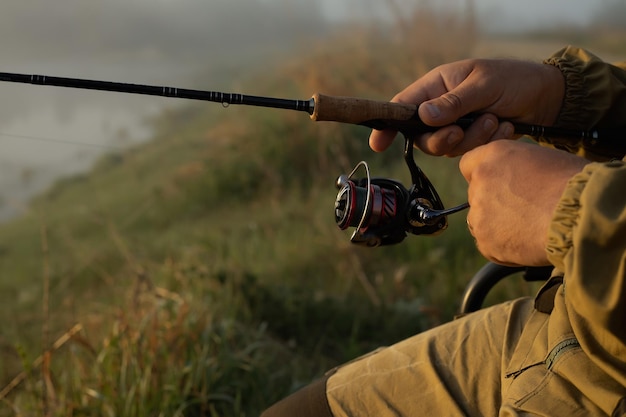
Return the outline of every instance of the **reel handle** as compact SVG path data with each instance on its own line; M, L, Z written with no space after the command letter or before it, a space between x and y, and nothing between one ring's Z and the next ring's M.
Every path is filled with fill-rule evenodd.
M465 203L448 209L440 210L435 210L421 204L415 202L411 206L409 214L409 222L414 226L418 227L426 225L435 225L443 218L451 214L453 214L463 210L469 208L469 203Z

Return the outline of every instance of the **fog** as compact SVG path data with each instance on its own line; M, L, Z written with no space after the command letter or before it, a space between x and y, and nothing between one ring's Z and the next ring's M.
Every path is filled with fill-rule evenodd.
M341 25L347 20L388 18L390 0L116 0L4 0L0 19L0 71L28 73L219 90L223 90L263 57L279 59L285 51L302 46L305 39L323 36L336 25ZM101 154L148 138L151 133L142 120L166 107L181 105L177 100L16 84L0 83L0 221L24 210L26 198L50 184L55 178L85 169ZM559 24L585 25L597 17L608 1L558 0L551 1L475 0L473 5L483 31L514 31ZM394 0L403 6L419 4L465 10L470 2L461 0L417 1Z
M319 6L305 1L166 0L54 0L3 0L3 12L0 16L0 71L40 74L194 88L221 89L224 83L232 82L261 56L272 57L296 46L308 33L323 33L325 29ZM86 169L100 154L149 138L150 132L142 120L166 107L179 106L178 100L17 84L0 83L0 220L24 210L27 197L45 188L56 178Z

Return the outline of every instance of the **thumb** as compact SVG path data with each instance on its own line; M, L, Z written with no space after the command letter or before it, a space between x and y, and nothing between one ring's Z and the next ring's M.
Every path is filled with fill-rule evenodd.
M463 83L435 98L424 102L419 106L418 113L420 117L426 124L434 126L444 126L452 123L469 113L488 107L491 98L487 91L477 91L476 83L466 79Z
M444 126L452 123L469 112L465 110L463 98L453 92L448 92L437 98L424 102L419 106L418 113L423 122L432 126Z

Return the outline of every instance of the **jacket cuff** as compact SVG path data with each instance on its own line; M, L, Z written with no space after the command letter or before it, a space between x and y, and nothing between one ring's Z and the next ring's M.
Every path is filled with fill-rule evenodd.
M624 166L625 162L620 160L613 160L613 161L602 163L589 163L582 171L571 178L568 183L553 215L548 234L546 250L549 262L556 268L561 271L565 271L565 260L572 247L576 228L579 224L581 211L581 196L587 184L594 172L607 167L613 167Z
M557 126L565 126L577 129L588 129L596 125L603 115L610 104L604 91L607 87L608 80L606 66L601 59L584 49L568 46L557 52L542 63L557 67L563 75L565 80L565 91L564 98L560 113L555 124Z
M588 168L590 164L579 173L570 179L554 213L552 219L548 234L546 251L548 259L553 266L562 271L565 269L564 260L565 256L572 246L573 238L573 231L578 223L580 204L580 196L591 174Z

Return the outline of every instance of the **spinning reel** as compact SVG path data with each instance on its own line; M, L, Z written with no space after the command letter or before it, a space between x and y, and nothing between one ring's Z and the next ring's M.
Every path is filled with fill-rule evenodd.
M404 158L410 172L413 185L408 189L397 181L385 178L372 178L367 163L361 160L349 175L340 175L335 184L339 190L335 203L335 221L342 230L352 227L356 228L351 238L352 243L370 247L400 243L409 233L417 235L436 235L447 228L447 215L455 213L470 206L466 203L446 210L437 192L422 170L415 163L413 153L413 139L407 135L405 139ZM356 178L355 173L362 167L365 172L365 178Z

